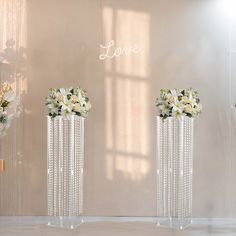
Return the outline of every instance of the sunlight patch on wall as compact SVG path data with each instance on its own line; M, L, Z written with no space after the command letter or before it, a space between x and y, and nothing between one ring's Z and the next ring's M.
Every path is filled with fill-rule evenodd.
M102 17L103 17L102 21L102 25L105 26L101 29L103 30L102 35L103 33L102 41L104 42L101 42L106 44L112 40L113 40L113 27L114 21L113 23L114 12L112 8L108 7L104 7ZM112 61L110 60L106 60L105 65L105 70L107 71L111 71L112 69Z
M116 63L116 72L125 75L137 76L139 77L146 78L149 74L149 70L147 60L148 62L149 50L149 46L150 34L149 30L150 18L148 14L127 10L118 10L116 20L116 43L117 47L122 47L126 45L126 47L137 47L139 52L140 53L134 54L130 54L117 58Z
M115 117L114 118L113 105L113 98L115 95L113 91L113 78L112 78L108 76L105 79L106 95L105 99L106 113L106 148L110 149L112 148L114 144L113 139L113 125Z
M105 81L105 99L106 151L106 175L107 179L112 180L118 176L123 176L124 179L128 179L132 181L139 181L145 177L150 169L150 164L148 158L150 154L150 141L148 125L149 119L148 110L149 88L148 79L150 72L149 73L150 16L146 13L127 10L109 6L103 8L103 45L114 39L115 44L112 49L113 51L117 48L127 48L136 46L141 50L137 53L130 53L126 55L122 55L104 60Z
M129 154L125 155L120 155L118 154L115 159L115 163L116 169L119 173L119 170L123 175L125 179L129 179L134 181L141 180L148 172L150 168L147 160L143 158L138 158L140 157L134 158L133 156L129 156Z
M148 87L146 82L133 80L131 79L117 78L116 83L116 92L115 90L116 97L114 98L116 119L115 131L114 135L116 136L116 149L119 151L124 151L128 153L138 153L142 155L148 155L150 150L149 149L149 143L148 130L144 128L147 124L147 103Z

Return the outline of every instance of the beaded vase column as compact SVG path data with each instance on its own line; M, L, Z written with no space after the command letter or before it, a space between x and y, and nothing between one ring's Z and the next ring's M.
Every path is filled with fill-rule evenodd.
M191 223L192 207L192 177L193 155L193 129L194 119L187 117L176 118L170 117L163 120L161 117L157 116L157 152L156 156L157 168L157 205L158 225L166 226L176 228L183 229Z
M71 115L65 118L60 115L52 119L49 115L47 118L48 140L48 182L48 209L49 221L48 225L50 225L73 228L77 226L82 222L83 204L83 179L84 157L84 118L76 115Z

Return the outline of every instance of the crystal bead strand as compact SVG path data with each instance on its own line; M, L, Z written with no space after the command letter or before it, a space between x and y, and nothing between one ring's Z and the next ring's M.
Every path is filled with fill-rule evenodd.
M161 160L162 156L163 142L162 138L163 132L163 122L159 116L157 116L156 119L156 135L157 139L156 140L157 144L156 151L156 156L157 178L157 183L156 181L157 187L157 214L158 216L162 216L163 215L162 208L163 203L162 202L162 167L161 169L162 164Z
M76 216L76 196L75 194L76 190L76 186L75 182L76 180L76 176L78 173L76 172L75 157L75 146L78 144L75 144L75 120L76 122L75 118L77 117L73 116L73 124L74 128L73 131L74 129L73 140L73 176L72 187L73 185L72 191L73 199L72 197L73 201L73 210L72 215L75 216Z
M48 163L48 181L47 179L48 187L47 185L48 191L48 214L49 216L53 216L53 124L52 120L50 116L48 116L47 119L47 132L48 130L47 137L47 146L48 144L47 152L48 160L47 165Z
M167 126L167 120L164 120L163 135L163 168L163 201L164 199L163 208L164 206L163 212L164 216L167 216L168 214L167 203L168 197L167 193L168 185L167 172L168 172L167 168L168 168L167 164L168 152L168 142L167 137L168 133Z
M193 215L192 214L192 189L193 173L193 145L194 139L193 141L194 137L194 119L192 119L194 118L190 119L190 138L189 142L190 148L190 156L189 167L190 171L189 188L189 216Z
M75 117L75 129L74 140L75 144L74 151L74 165L75 171L74 182L74 186L75 208L75 215L78 215L78 207L79 203L78 199L79 197L78 190L79 186L78 185L79 177L78 160L78 151L79 141L78 137L80 132L79 127L79 121L78 117Z
M177 171L176 173L178 182L177 185L177 190L176 201L178 201L177 206L177 210L176 208L177 217L180 217L180 207L181 207L179 199L180 191L180 178L181 180L180 173L180 157L179 146L180 140L179 136L180 132L180 124L179 120L176 120L177 124L176 141L177 151L176 149L177 161L176 159L177 163Z
M171 217L171 210L172 192L172 167L173 143L173 119L171 118L170 117L167 121L167 143L168 147L167 152L167 177L168 175L167 182L168 187L167 192L167 198L168 217Z
M178 215L177 209L178 203L177 193L178 181L178 174L177 176L178 170L178 145L177 138L178 132L177 127L178 129L178 124L176 119L173 119L173 188L172 203L173 201L172 215L173 217L177 217Z
M160 173L160 194L161 200L160 202L161 206L161 215L164 216L164 173L163 166L164 160L163 162L164 150L164 124L163 120L160 120L161 133L160 140L161 144L160 142L160 160L159 158L160 164L159 163Z
M59 207L58 212L59 212L59 216L62 216L63 214L63 117L59 117L58 120L58 126L59 130L58 135L59 135L58 139L59 143L58 147L59 149L59 160L58 167L59 165L58 173L59 171L58 188L58 203Z
M190 190L191 192L190 185L190 181L191 169L189 167L191 160L191 146L190 148L191 140L191 130L190 132L191 126L191 118L188 118L186 121L187 125L186 126L186 160L186 175L187 179L186 184L186 211L185 216L188 217L190 216Z
M183 216L181 217L185 218L187 216L187 212L188 190L187 191L188 185L188 170L187 166L189 157L188 152L188 122L189 118L188 117L184 117L183 121L184 123L184 128L183 135L184 133L183 140L183 176Z
M182 143L183 147L182 152L182 174L183 172L182 177L182 185L181 196L182 194L181 199L182 199L181 202L181 215L180 224L181 224L184 217L185 209L184 203L185 195L185 166L185 140L186 136L185 131L186 131L185 127L186 123L185 121L186 121L185 117L182 118L183 122L183 132Z
M76 215L78 215L79 203L79 170L79 154L80 140L79 136L80 132L80 121L79 117L75 117L75 151L74 149L75 155L75 178L75 197L75 209Z
M69 213L68 208L69 204L68 195L68 190L69 185L68 184L69 180L68 165L68 146L69 144L68 139L69 135L68 130L68 126L69 120L67 119L63 119L63 164L64 162L63 167L64 167L63 172L63 216L67 216Z
M68 216L71 216L71 211L73 210L71 210L73 206L71 206L72 200L71 192L72 184L71 180L72 176L70 175L72 175L72 171L71 158L72 153L70 152L72 152L71 148L72 150L71 133L71 117L68 123Z
M169 129L169 135L171 142L171 147L169 155L170 157L170 168L169 166L170 177L169 182L170 180L170 216L168 217L172 217L173 215L174 197L174 164L174 118L171 118L169 122L171 122Z
M79 183L79 214L82 214L83 212L83 192L84 186L83 188L84 178L84 118L81 117L80 120L80 136L79 155L79 176L80 174Z
M184 123L184 129L183 134L184 132L183 141L183 218L186 217L186 211L187 193L187 184L188 172L186 167L188 156L188 136L188 125L187 127L188 118L184 117L183 121Z
M70 174L69 181L69 216L74 216L74 206L75 208L74 199L74 163L74 144L75 146L74 137L74 116L71 116L70 119L70 127L69 144L69 164L70 168L69 173Z
M164 216L165 213L164 212L165 207L164 204L165 203L164 198L165 194L164 196L164 167L163 169L164 165L164 122L162 119L161 124L161 129L162 127L161 134L161 151L160 155L161 153L160 160L160 185L161 189L160 187L161 205L162 203L161 207L162 209L161 213L161 216Z
M54 163L54 167L53 171L54 175L54 182L53 180L54 188L54 214L53 214L54 216L58 215L58 119L57 117L53 119L54 127L54 142L53 140L54 148L53 157Z
M179 124L179 135L178 139L179 141L178 145L179 149L178 151L179 165L179 187L178 200L179 198L178 207L178 218L182 219L183 217L183 118L181 118L178 120Z
M180 227L182 227L182 223L185 216L185 197L186 199L185 192L185 183L186 179L185 164L185 152L186 147L185 142L186 136L185 131L186 133L186 117L184 117L180 120L182 120L182 136L181 140L182 144L182 148L181 165L181 170L182 168L181 175L181 214L180 223Z

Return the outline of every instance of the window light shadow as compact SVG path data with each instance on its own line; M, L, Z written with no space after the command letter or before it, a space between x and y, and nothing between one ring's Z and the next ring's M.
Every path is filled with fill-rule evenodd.
M112 181L118 176L130 181L139 181L145 178L150 169L150 163L149 159L150 151L149 124L150 119L148 110L149 96L149 86L148 82L149 74L149 53L150 17L148 13L127 9L120 7L108 5L103 7L103 39L105 44L114 39L114 47L110 49L112 54L118 48L138 47L138 53L130 53L125 55L121 55L111 59L104 60L105 82L105 98L106 150L106 178ZM137 23L139 27L134 27Z

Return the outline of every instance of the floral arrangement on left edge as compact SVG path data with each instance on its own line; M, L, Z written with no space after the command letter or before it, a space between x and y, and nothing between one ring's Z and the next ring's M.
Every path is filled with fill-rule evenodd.
M91 104L87 95L86 91L81 89L80 87L72 88L74 87L70 87L68 88L53 88L49 89L48 95L46 98L46 105L48 109L49 116L53 118L57 116L60 116L67 117L70 115L75 115L85 117L87 117L89 112L91 108Z
M6 129L8 129L10 127L12 119L20 113L20 111L21 110L17 111L17 108L19 104L19 97L16 96L14 90L13 92L12 86L7 82L3 82L5 83L0 84L0 137L4 136L6 133Z

